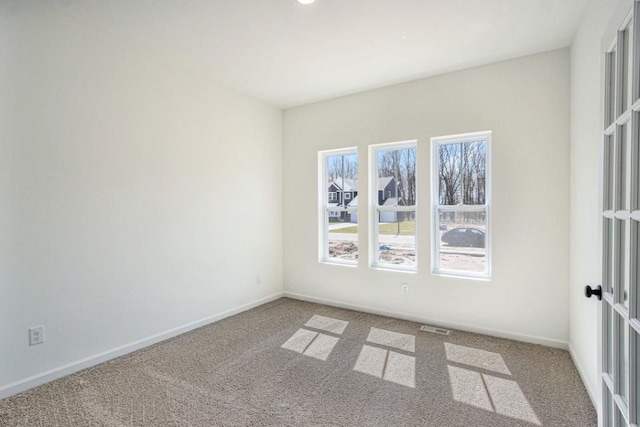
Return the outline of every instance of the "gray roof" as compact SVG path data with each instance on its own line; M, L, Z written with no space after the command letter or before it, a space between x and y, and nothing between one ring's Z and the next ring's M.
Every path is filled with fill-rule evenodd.
M387 187L387 185L395 178L392 176L388 177L382 177L378 179L378 189L383 189Z
M405 204L403 200L401 198L399 199L395 197L391 197L387 199L386 199L383 205L384 206L404 206Z
M344 191L358 191L358 180L354 179L344 178ZM378 179L378 189L383 189L387 187L387 185L395 178L392 176L388 177L382 177ZM342 179L343 178L339 177L330 183L335 185L339 190L343 190L342 185Z
M358 181L353 179L345 178L344 181L344 190L343 187L343 179L340 176L330 183L334 185L340 190L346 191L348 192L353 191L357 191L358 183Z

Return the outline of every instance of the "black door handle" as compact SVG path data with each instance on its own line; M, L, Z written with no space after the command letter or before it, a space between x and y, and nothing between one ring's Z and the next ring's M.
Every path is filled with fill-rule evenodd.
M602 288L599 284L594 290L591 286L587 285L585 288L585 295L588 299L589 298L593 295L595 295L600 301L602 298Z

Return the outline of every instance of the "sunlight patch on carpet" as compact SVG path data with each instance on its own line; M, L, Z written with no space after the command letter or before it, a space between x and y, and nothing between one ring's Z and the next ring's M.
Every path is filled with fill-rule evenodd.
M448 343L444 343L447 357L449 361L495 372L507 375L511 375L509 370L500 354L487 351Z
M459 367L449 365L448 369L451 389L454 400L463 403L485 410L540 426L542 425L531 405L519 386L515 381L481 373Z
M386 362L387 350L382 349L365 345L364 345L357 360L354 370L367 374L382 378L384 367Z
M338 338L320 333L304 352L303 355L311 357L321 360L326 361L335 346L339 340Z
M402 354L390 351L387 358L387 362L383 378L388 381L405 386L415 388L415 357Z
M321 360L326 361L335 346L339 340L339 338L301 328L292 335L281 347L282 348L300 353L306 356Z
M372 343L394 348L409 352L415 352L415 336L371 327L367 340L367 341Z
M415 357L402 354L375 347L364 345L353 369L356 371L377 377L406 387L415 388Z
M538 425L542 425L526 397L517 383L511 380L496 377L489 375L482 375L491 398L494 404L496 413Z
M318 333L304 329L300 329L280 347L282 348L294 351L302 354L316 337Z
M346 328L349 322L337 319L322 316L318 315L314 315L304 326L312 328L326 331L337 335L341 335Z
M494 411L488 395L480 373L466 369L452 366L448 366L449 375L453 397L456 401L489 411Z

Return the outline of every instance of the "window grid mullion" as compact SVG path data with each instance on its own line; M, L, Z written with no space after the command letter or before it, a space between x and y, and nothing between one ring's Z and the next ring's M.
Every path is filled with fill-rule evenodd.
M464 277L489 278L491 273L490 250L490 215L491 173L490 162L491 132L480 132L472 134L432 138L432 213L433 217L432 244L432 270L434 274L443 274ZM443 204L452 202L461 202L461 204ZM468 204L483 201L483 204Z

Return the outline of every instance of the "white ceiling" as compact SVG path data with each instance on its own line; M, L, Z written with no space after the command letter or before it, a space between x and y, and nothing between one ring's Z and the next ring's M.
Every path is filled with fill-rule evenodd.
M82 9L77 18L96 18L111 31L122 31L136 38L139 43L192 62L194 66L205 67L216 79L276 106L285 108L414 79L571 45L587 0L319 0L305 7L294 0L164 0L142 1L120 0L110 2L76 2Z

